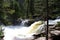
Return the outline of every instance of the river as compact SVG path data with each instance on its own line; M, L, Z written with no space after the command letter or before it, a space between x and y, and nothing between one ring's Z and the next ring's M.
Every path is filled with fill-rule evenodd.
M15 39L17 37L17 38L20 38L21 40L26 40L24 38L28 38L29 37L33 38L31 35L35 33L35 31L37 31L37 29L40 29L40 30L38 30L40 32L42 31L43 28L46 28L44 27L44 24L41 24L41 21L35 22L30 26L27 27L27 26L24 25L26 22L28 22L28 20L22 20L22 22L20 23L20 26L4 26L2 28L3 29L3 33L4 33L4 38L3 38L4 40L15 40ZM31 34L29 34L30 32L32 32ZM27 32L29 32L28 35ZM40 27L40 26L42 26ZM38 28L36 29L36 28Z

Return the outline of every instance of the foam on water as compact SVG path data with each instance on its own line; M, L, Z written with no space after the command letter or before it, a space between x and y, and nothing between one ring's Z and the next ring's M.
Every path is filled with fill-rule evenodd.
M28 22L28 20L22 20L21 24L19 25L21 26L8 26L4 27L6 26L2 27L4 35L4 38L2 39L7 40L13 40L14 37L20 34L25 34L26 30L27 32L27 27L24 26L25 22Z
M40 22L36 22L32 24L30 27L25 27L25 26L8 26L8 27L3 27L4 30L3 32L4 32L4 38L3 38L4 40L14 40L15 37L19 37L19 38L27 38L27 37L31 37L32 34L26 34L30 32L31 33L31 30L34 31L36 28L38 29L38 27L37 26L40 26L40 24L39 24ZM24 21L22 24L26 22ZM34 30L32 26L34 26ZM36 25L38 25L36 26ZM42 27L42 28L44 28Z
M20 34L24 34L25 33L27 28L25 27L21 27L23 28L15 28L13 29L9 28L5 28L4 32L3 30L4 34L4 40L13 40L14 37Z

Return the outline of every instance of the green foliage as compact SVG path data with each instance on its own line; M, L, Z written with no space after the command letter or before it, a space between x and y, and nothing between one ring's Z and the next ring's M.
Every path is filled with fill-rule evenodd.
M3 34L2 30L1 32L0 30L0 36L4 35Z
M8 13L13 14L15 11L16 10L9 10Z
M26 14L28 14L29 17L30 17L29 15L31 15L33 17L33 16L37 16L37 17L44 17L44 19L43 20L46 19L46 13L47 11L46 11L46 0L33 0L33 1L30 0L25 0L24 6L25 6L24 8L25 8L26 11L27 11ZM49 14L48 16L52 19L56 18L57 16L60 16L60 13L59 10L60 10L58 3L59 0L48 0L49 2L48 2L48 6L49 6L49 13L48 13ZM32 5L34 6L32 7ZM39 14L40 16L38 16ZM33 10L32 9L33 8ZM32 11L32 13L31 12ZM32 2L33 2L33 3ZM32 4L31 3L32 3ZM30 4L31 4L31 5ZM58 5L58 6L57 5ZM31 6L31 7L30 7ZM32 8L31 7L32 7ZM30 10L31 10L31 11Z
M25 2L21 3L20 4L19 0L0 0L0 18L1 20L0 21L5 24L8 25L8 24L12 24L14 20L18 20L20 18L27 18L32 19L39 18L37 19L41 18L43 20L47 19L46 18L46 11L47 13L46 8L46 0L22 0ZM57 18L55 17L60 16L60 5L59 7L60 1L58 0L49 0L48 4L49 2L48 7L49 5L49 14L48 12L49 15L47 16L51 17L48 19L52 18L51 19Z
M3 2L3 8L10 7L10 3L8 2Z
M0 39L1 37L2 35L3 37L2 27L1 25L0 28Z

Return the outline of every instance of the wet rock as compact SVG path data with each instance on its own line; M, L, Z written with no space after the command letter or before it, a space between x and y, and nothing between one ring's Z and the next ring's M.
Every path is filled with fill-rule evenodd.
M55 35L59 35L60 33L60 31L58 30L53 30L55 31L51 31L50 33Z
M46 37L41 37L37 39L34 40L46 40Z
M57 27L54 29L59 30L60 30L60 27Z
M56 35L52 36L52 39L55 40L60 40L60 35Z
M24 24L28 26L29 26L33 23L35 22L33 21L29 21Z

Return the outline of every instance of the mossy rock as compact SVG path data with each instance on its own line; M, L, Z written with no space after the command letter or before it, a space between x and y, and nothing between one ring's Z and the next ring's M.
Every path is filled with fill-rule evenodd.
M60 27L60 22L58 22L58 25L57 23L56 27Z
M2 31L0 31L0 38L3 38L4 36Z

